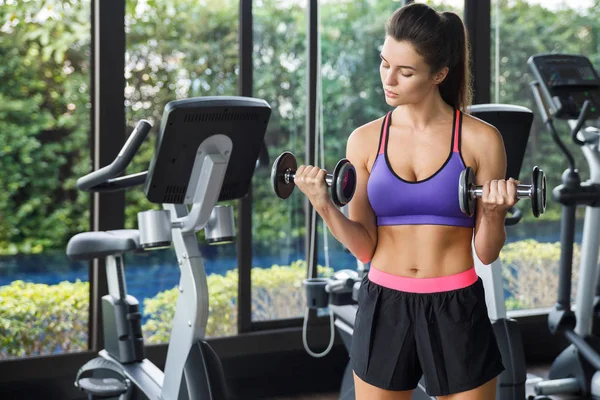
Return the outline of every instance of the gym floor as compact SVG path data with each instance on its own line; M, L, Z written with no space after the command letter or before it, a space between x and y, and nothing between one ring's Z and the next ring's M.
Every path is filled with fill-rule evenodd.
M325 394L321 393L312 395L308 394L301 395L288 397L280 397L269 399L272 400L337 400L338 393L327 393ZM549 368L549 364L544 366L532 367L528 369L528 373L545 379L547 376ZM550 397L554 400L587 400L583 398L575 396L559 396L555 395ZM533 390L534 380L527 386L526 395L527 397L535 394Z

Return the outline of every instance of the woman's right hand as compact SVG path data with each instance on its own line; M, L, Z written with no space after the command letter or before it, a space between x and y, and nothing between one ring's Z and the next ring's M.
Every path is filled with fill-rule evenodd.
M305 194L315 209L319 210L332 201L329 194L327 184L325 180L327 173L327 171L318 167L309 165L308 166L302 165L295 172L294 182L297 188Z

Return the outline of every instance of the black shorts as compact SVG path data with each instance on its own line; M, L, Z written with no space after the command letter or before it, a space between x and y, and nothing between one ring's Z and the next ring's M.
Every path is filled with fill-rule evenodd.
M495 335L488 316L482 279L465 288L435 293L414 293L395 290L374 283L367 278L363 279L358 298L358 312L356 317L350 354L353 370L359 378L369 384L387 390L402 391L415 389L423 376L427 394L431 396L449 395L477 388L500 374L504 368Z

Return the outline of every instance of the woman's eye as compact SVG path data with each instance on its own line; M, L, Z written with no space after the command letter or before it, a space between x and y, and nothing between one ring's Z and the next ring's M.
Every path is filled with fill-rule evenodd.
M414 75L412 74L402 74L403 77L406 77L408 78Z

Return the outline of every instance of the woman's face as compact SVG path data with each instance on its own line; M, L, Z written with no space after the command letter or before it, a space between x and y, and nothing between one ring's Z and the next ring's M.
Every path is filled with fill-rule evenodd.
M404 41L397 41L393 38L387 35L381 53L380 75L385 94L386 102L391 106L395 106L419 103L442 81L446 74L447 68L445 68L440 72L433 74L423 58L415 49L411 43Z

